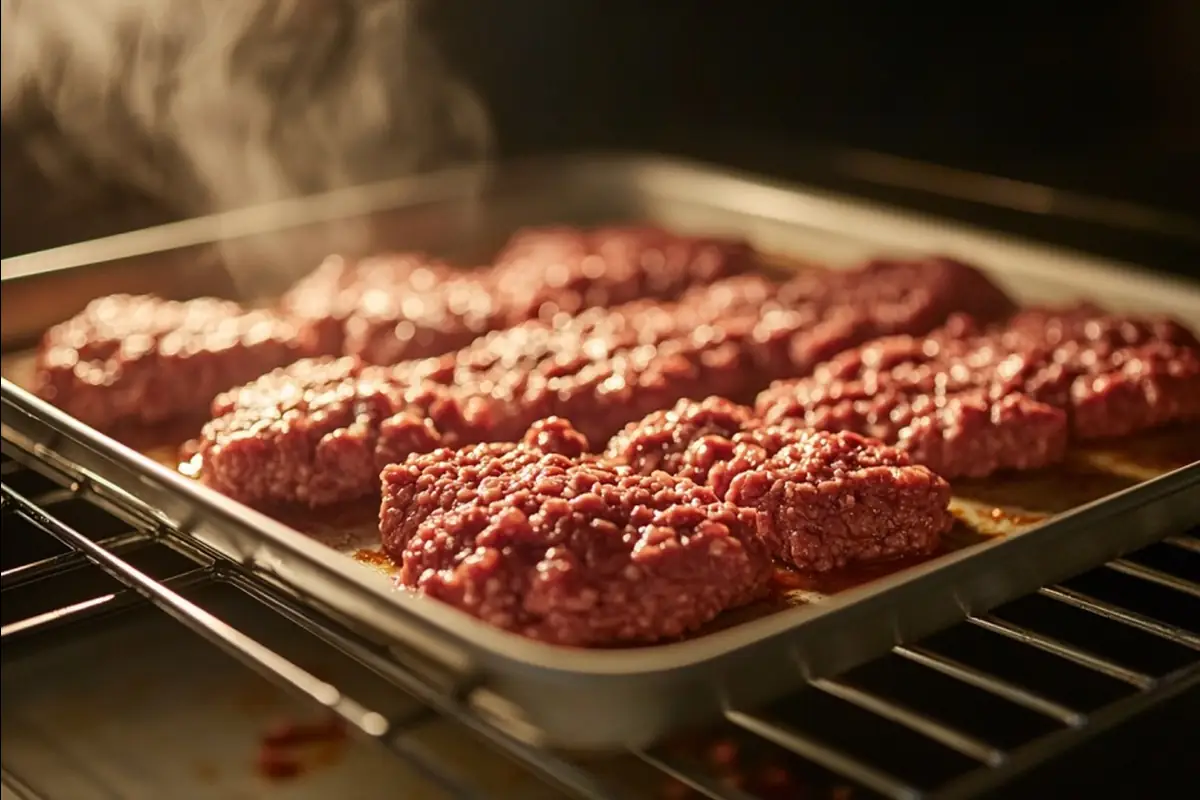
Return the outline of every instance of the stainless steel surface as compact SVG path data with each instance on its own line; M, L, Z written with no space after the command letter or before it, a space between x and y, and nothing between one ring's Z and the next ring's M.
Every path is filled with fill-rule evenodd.
M918 643L894 648L890 657L813 684L779 703L727 712L725 725L693 742L671 742L646 752L576 763L512 739L454 695L413 679L422 665L393 658L282 590L261 584L243 568L154 523L126 504L107 502L42 460L4 444L3 666L3 783L22 798L157 797L321 797L353 791L355 796L551 798L565 793L586 798L680 797L681 783L713 798L803 796L970 797L1200 683L1199 607L1187 589L1197 587L1197 530L1127 556L1128 562L1172 577L1174 586L1100 568ZM254 766L260 739L274 722L321 719L333 709L360 733L353 741L319 748L290 780L269 780ZM736 739L742 774L732 776L727 766ZM765 752L761 781L746 761ZM274 678L268 684L237 661ZM105 583L97 565L119 578ZM148 603L129 589L148 589ZM1020 610L1031 598L1044 607ZM385 747L401 760L382 758Z
M996 539L812 605L787 610L687 642L622 651L582 652L547 646L495 630L444 606L388 590L382 582L366 580L363 567L261 514L246 509L74 421L5 380L3 387L3 436L60 468L91 493L114 500L142 517L255 571L257 578L290 587L301 603L335 615L388 653L424 667L405 679L418 694L458 696L481 720L527 742L585 748L645 747L677 728L758 706L810 680L831 676L900 644L908 644L967 615L979 620L993 607L1186 528L1200 517L1200 463L1192 465L1066 514L1022 534ZM683 229L741 233L764 250L840 263L881 252L946 251L980 264L1022 300L1048 301L1085 296L1111 307L1168 312L1184 319L1200 319L1200 291L1119 265L1102 263L823 195L651 158L563 160L499 170L481 196L471 173L457 173L426 181L409 181L172 226L3 262L5 345L26 340L98 293L115 290L108 278L159 285L164 261L207 266L210 283L237 287L246 258L278 254L282 234L295 273L315 262L329 233L345 229L337 220L368 221L371 247L406 246L480 254L518 225L558 222L583 223L640 218ZM143 586L176 614L192 616ZM278 278L288 271L279 265L265 271Z

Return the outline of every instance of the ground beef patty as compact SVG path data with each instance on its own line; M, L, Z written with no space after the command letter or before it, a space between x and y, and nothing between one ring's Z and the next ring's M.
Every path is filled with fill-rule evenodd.
M331 355L346 354L359 356L369 363L392 364L401 360L441 354L463 346L496 326L498 320L484 270L459 270L420 254L389 254L351 261L335 255L328 258L312 273L297 283L281 300L281 309L299 323L303 334L314 342L313 352Z
M399 582L492 624L538 640L569 646L597 646L648 643L678 637L714 619L721 612L762 596L771 575L770 555L756 533L755 513L719 501L710 489L665 474L637 475L625 468L543 451L535 442L564 435L534 429L521 444L487 445L415 455L384 470L380 527L385 550L400 566Z
M884 335L925 333L944 323L951 314L964 314L985 323L1005 318L1016 308L1010 299L975 268L945 257L874 260L855 268L839 270L811 270L800 273L780 286L774 298L763 306L757 331L759 358L773 377L795 377L807 375L820 363L845 350Z
M759 307L766 280L738 277L689 291L679 303L663 304L645 301L542 321L533 321L483 337L452 355L380 368L353 359L333 362L301 362L220 397L196 446L204 479L218 489L246 502L299 502L318 505L352 499L375 492L375 482L364 477L422 445L457 447L478 442L515 440L535 420L550 416L567 417L594 443L601 443L628 423L679 400L715 394L749 400L774 377L807 373L809 365L792 357L800 342L806 351L855 342L855 332L820 330L821 309ZM895 305L858 303L852 292L839 290L837 296L856 309L857 332L872 330L872 317L894 322ZM880 288L844 273L826 273L827 279L839 287L858 286L876 295ZM944 305L949 297L936 293Z
M710 386L736 386L743 374L736 349L719 340L674 339L656 346L636 347L583 363L551 360L522 368L477 373L466 382L443 383L470 372L438 369L438 360L389 368L363 365L358 359L304 360L217 399L215 416L188 450L198 458L202 479L218 490L249 503L296 502L320 506L365 496L377 490L377 472L385 465L440 446L515 440L530 423L553 414L574 419L589 437L601 442L630 420L691 394L706 393Z
M247 310L232 302L207 297L180 303L152 296L115 295L91 302L79 315L47 331L36 355L35 393L81 421L104 430L124 424L154 425L183 416L204 414L218 393L311 353L290 321L270 312Z
M925 467L915 465L899 450L851 433L817 432L789 422L766 426L747 408L714 396L702 402L682 401L668 411L659 411L627 427L610 441L604 458L629 465L641 475L664 471L711 487L719 498L759 513L760 532L777 558L802 570L825 571L856 563L872 562L932 553L953 521L948 509L951 491L947 482Z
M816 429L855 431L890 442L942 475L982 477L1001 469L1032 469L1055 463L1063 457L1070 434L1082 439L1124 435L1163 423L1200 419L1200 350L1188 331L1170 322L1114 317L1086 307L1064 311L1033 310L1019 314L1005 324L986 331L944 330L923 338L902 336L881 339L842 354L822 365L808 378L777 383L758 396L757 411L768 423L795 418Z
M759 262L751 246L739 240L677 235L653 226L584 230L565 228L528 229L517 232L494 260L493 274L497 302L510 324L536 318L549 319L562 312L572 314L589 307L608 307L640 299L673 299L685 290L753 269Z
M369 363L385 365L454 351L484 333L539 317L548 318L593 307L607 307L639 299L673 299L687 289L747 270L755 263L754 252L740 242L683 237L655 228L583 230L568 229L528 230L516 233L491 267L463 271L419 254L393 254L354 261L332 256L284 296L283 309L302 322L306 333L319 343L319 353L357 355Z
M533 321L485 336L457 353L380 368L356 358L303 360L218 396L212 407L213 419L189 448L198 455L204 480L219 490L250 503L290 502L323 505L365 496L376 490L378 469L417 451L489 441L513 441L536 419L556 415L574 418L589 437L600 443L627 422L690 393L711 391L711 385L733 392L744 379L746 363L717 330L704 329L700 322L738 306L760 279L737 278L734 286L717 285L696 290L677 308L643 301L609 310L594 309L553 322Z
M1084 440L1120 437L1166 424L1200 419L1200 343L1191 331L1170 318L1114 316L1089 305L1070 309L1030 309L1014 316L999 332L1002 347L1012 352L1039 350L1049 355L1040 375L1026 381L1026 389L1039 400L1067 409L1073 437Z
M1014 302L979 270L960 261L941 256L905 259L895 258L870 260L855 268L825 273L808 271L800 273L781 287L776 303L785 308L802 308L815 313L816 323L793 341L792 361L807 370L848 347L885 335L925 333L943 324L951 314L963 314L983 323L1003 319L1015 312Z

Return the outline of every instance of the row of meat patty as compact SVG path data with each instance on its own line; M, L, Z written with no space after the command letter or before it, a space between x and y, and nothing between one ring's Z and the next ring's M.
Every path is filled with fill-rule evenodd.
M737 240L675 236L654 228L611 228L598 230L538 229L518 232L489 268L458 269L420 254L398 254L355 260L332 256L285 294L276 308L260 310L209 297L180 303L152 296L113 295L93 302L77 317L50 330L39 347L36 392L82 421L102 429L162 423L177 418L204 414L215 395L301 358L347 354L379 365L445 353L463 347L482 334L533 319L639 299L670 299L690 288L753 269L757 264L752 249Z
M400 566L400 582L503 628L560 645L589 646L654 642L693 631L726 610L763 597L771 583L774 558L802 569L823 570L860 560L877 560L932 552L951 524L948 483L893 448L855 434L811 431L795 424L762 425L748 409L714 397L706 402L682 401L670 412L659 412L617 440L604 455L585 454L586 440L563 419L538 421L519 444L492 443L415 455L384 468L380 522L384 549ZM669 428L674 446L651 455L636 448Z
M779 281L756 269L756 254L738 242L677 237L655 229L518 233L492 267L463 271L409 256L353 263L331 259L293 289L275 311L247 311L217 300L172 304L150 298L109 298L49 334L40 358L42 395L93 424L160 421L211 404L211 419L185 453L209 486L249 504L323 506L379 495L382 545L399 567L399 582L508 630L561 645L590 646L647 643L682 635L768 591L774 563L813 572L932 553L951 524L949 479L1044 467L1063 459L1069 441L1121 436L1172 422L1200 420L1200 346L1192 333L1170 320L1113 316L1093 307L1018 310L978 271L950 259L877 260L849 270L810 270Z

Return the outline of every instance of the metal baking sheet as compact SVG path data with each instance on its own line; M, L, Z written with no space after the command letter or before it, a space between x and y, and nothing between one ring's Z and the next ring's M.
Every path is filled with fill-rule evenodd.
M584 652L541 644L490 627L452 609L396 590L372 560L350 557L363 543L350 520L305 526L314 537L208 490L134 448L97 434L6 381L3 386L3 435L57 460L98 491L130 496L152 516L299 590L314 604L436 666L433 678L460 689L480 711L523 739L575 748L642 746L683 725L704 720L723 710L775 697L809 678L843 670L888 649L1186 527L1200 516L1200 437L1195 430L1172 430L1125 446L1077 453L1070 464L1052 473L956 484L957 505L985 535L961 540L967 547L856 586L798 586L786 603L729 614L703 636L652 647ZM1022 302L1055 302L1087 298L1115 310L1166 312L1184 320L1200 320L1200 289L1124 265L1101 262L829 195L657 158L607 156L560 159L496 168L483 183L475 171L459 171L173 225L3 262L3 342L8 355L98 295L125 290L183 296L211 293L262 298L280 290L333 248L352 253L391 248L426 249L467 261L485 258L513 229L525 225L646 220L680 230L740 234L769 254L839 266L879 254L944 252L977 263Z

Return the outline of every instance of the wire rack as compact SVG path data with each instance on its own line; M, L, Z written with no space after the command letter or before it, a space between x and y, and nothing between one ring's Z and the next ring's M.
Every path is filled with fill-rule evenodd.
M462 768L445 764L418 743L420 728L447 717L567 796L586 798L666 797L757 798L818 797L956 798L977 796L1200 683L1200 528L1151 546L916 643L897 646L877 660L834 678L814 680L804 690L764 708L730 710L718 726L655 748L608 759L577 760L531 747L483 721L460 698L438 688L416 667L316 611L294 594L111 498L69 466L38 459L6 441L0 475L3 485L3 642L36 636L149 603L259 673L330 709L352 730L385 746L454 797L489 796L466 780ZM328 683L204 605L199 587L222 585L291 622L322 646L350 658L409 701L402 712L386 711L361 699L356 686ZM50 609L26 602L32 587L39 598L55 597ZM10 791L20 780L6 771ZM42 591L55 578L60 590Z

